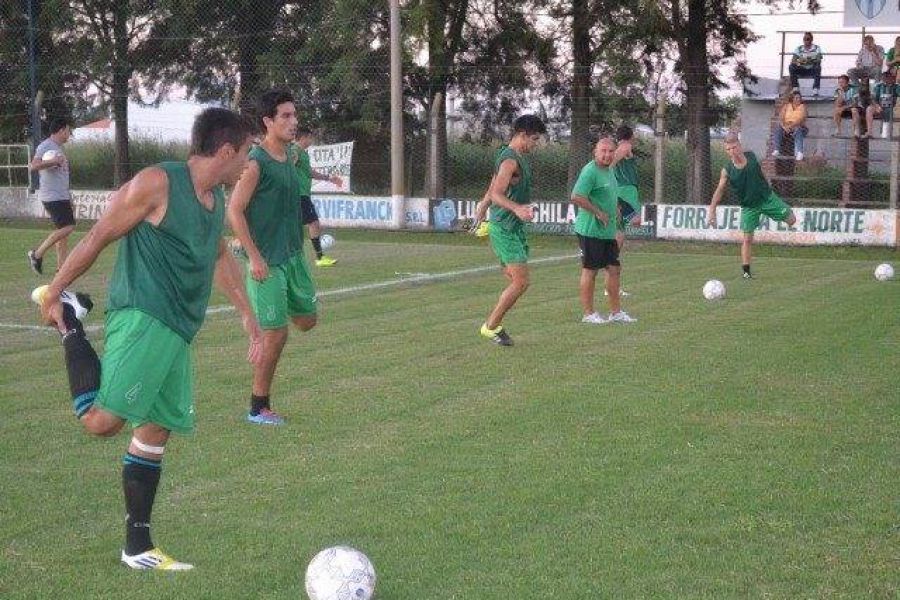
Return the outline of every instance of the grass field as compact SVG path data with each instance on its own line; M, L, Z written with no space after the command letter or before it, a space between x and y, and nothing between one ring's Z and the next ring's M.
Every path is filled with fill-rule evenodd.
M898 260L892 249L760 249L754 282L740 281L736 246L649 243L635 246L624 256L627 309L641 321L631 326L581 325L577 297L578 268L570 238L536 238L532 288L505 322L517 346L501 349L477 337L478 328L502 285L488 248L464 236L338 232L337 268L315 271L324 294L321 325L308 334L292 333L275 380L274 405L290 422L278 429L244 423L250 384L243 337L233 311L211 314L195 345L198 432L170 442L153 519L155 541L173 556L196 563L195 571L172 576L128 571L117 562L123 533L120 470L126 435L105 441L84 436L72 415L57 335L13 326L36 323L28 292L42 281L27 270L24 251L44 236L44 229L0 228L0 398L5 409L0 425L0 598L302 598L304 565L322 547L342 543L365 550L377 568L380 600L656 598L898 598L900 580L900 281L877 283L871 273L877 262ZM102 299L113 256L109 251L77 287ZM707 304L698 292L708 278L721 278L729 288L726 301ZM365 288L418 273L453 272L455 276ZM103 324L98 310L88 324Z

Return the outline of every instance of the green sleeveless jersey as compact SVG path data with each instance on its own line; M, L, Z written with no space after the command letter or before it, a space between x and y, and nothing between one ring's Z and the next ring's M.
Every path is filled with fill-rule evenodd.
M494 174L498 173L501 164L506 160L511 159L517 162L517 172L506 191L506 196L514 202L518 204L526 205L530 203L531 187L531 168L526 159L506 145L498 152L495 162ZM491 221L500 225L503 229L510 230L524 227L524 223L510 211L495 205L491 205Z
M155 166L165 170L168 180L168 201L165 215L157 227L143 220L120 240L115 267L109 284L108 311L131 308L140 310L156 318L190 343L202 324L208 304L224 223L224 192L219 186L213 189L214 205L210 211L196 197L187 162L165 162Z
M734 163L729 161L725 168L731 190L736 196L740 205L746 207L757 207L763 204L771 194L771 189L762 172L761 167L754 153L747 150L744 155L748 161L743 168L737 168Z
M614 169L615 176L617 181L620 186L625 185L631 185L636 187L638 185L637 166L636 158L632 157L630 158L626 158L618 162Z
M292 144L296 159L295 164L298 175L300 179L300 196L308 196L311 194L312 178L312 172L309 153L298 145Z
M255 146L249 153L250 159L256 161L259 167L259 180L255 191L245 211L251 237L268 265L275 266L286 263L291 257L302 251L302 229L300 223L300 207L299 202L301 183L290 149L288 149L288 159L282 162L275 160L260 146Z

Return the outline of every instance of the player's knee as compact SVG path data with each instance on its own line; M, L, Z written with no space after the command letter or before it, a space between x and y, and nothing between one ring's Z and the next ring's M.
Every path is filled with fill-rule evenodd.
M124 424L123 420L108 414L96 410L92 410L85 415L81 420L85 429L89 434L101 437L111 437L116 435L121 429Z
M68 236L74 231L75 227L74 225L68 225L59 229L60 234L63 236Z
M317 324L317 316L302 316L300 317L294 317L293 321L295 325L300 331L305 332L310 330L314 328Z

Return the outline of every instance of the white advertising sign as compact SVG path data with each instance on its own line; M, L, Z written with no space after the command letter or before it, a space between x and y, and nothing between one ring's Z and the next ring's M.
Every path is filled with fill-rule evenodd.
M896 0L844 0L844 13L843 26L848 27L895 27L900 26L900 6Z
M754 235L755 241L792 245L847 245L892 246L897 244L897 210L869 210L849 208L793 208L797 221L793 227L763 217ZM718 206L717 211L717 227L712 227L708 224L709 206L685 205L659 205L657 209L656 234L659 239L681 239L738 242L743 238L740 228L741 207L737 206Z
M312 193L335 192L349 193L351 189L351 168L354 142L349 142L326 145L312 146L308 148L310 159L310 164L313 171L329 176L337 175L342 178L342 185L339 187L330 182L312 179Z

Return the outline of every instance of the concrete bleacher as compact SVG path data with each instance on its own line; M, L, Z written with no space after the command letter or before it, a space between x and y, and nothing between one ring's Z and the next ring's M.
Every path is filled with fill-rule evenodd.
M892 148L900 137L900 128L895 124L900 112L895 110L894 139L881 139L881 120L875 119L873 138L855 138L851 136L852 126L850 119L844 119L842 136L834 138L832 115L837 76L823 76L819 96L812 95L812 80L800 79L800 90L807 107L807 125L809 132L806 138L803 161L799 166L794 158L793 140L789 137L784 140L779 157L772 157L773 133L779 122L781 108L786 101L791 88L788 80L761 80L751 88L745 98L742 114L742 140L745 146L756 151L762 160L763 168L778 193L796 205L832 203L841 206L874 207L883 205L889 183L886 177L890 171ZM803 198L798 190L819 184L825 190L826 186L837 190L833 198L823 199L819 193L813 198ZM839 181L833 177L825 178L816 174L817 166L837 168L842 174Z

